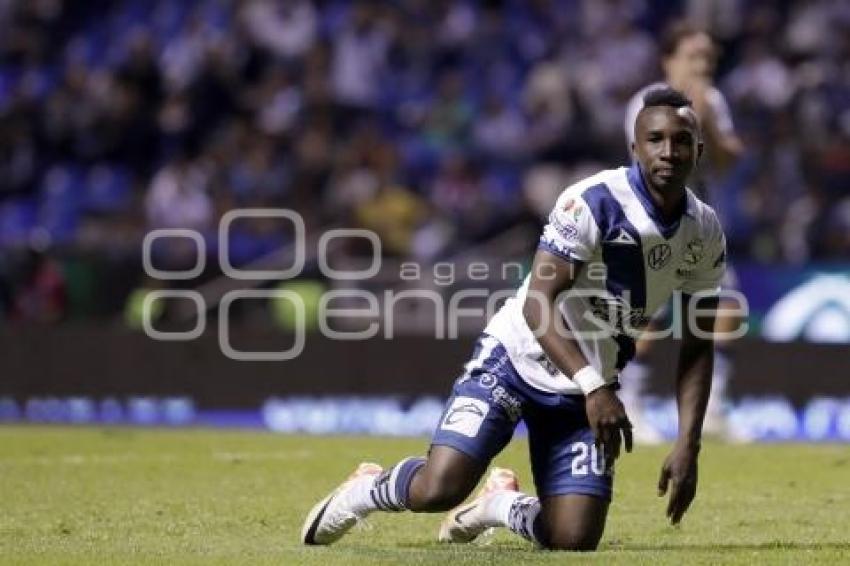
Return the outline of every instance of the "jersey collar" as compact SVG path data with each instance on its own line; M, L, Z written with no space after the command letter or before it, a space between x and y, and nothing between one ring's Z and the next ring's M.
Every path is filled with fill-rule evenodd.
M647 214L653 222L658 230L666 239L670 239L676 233L683 215L694 217L693 208L692 197L687 189L685 197L680 208L669 221L665 221L658 206L656 205L644 183L638 162L634 162L627 170L626 175L630 186L640 202Z

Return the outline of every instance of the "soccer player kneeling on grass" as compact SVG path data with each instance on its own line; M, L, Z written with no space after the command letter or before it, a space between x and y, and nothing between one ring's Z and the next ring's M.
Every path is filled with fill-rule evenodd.
M715 213L684 186L702 151L701 130L688 98L669 87L648 92L635 125L634 166L603 171L567 188L560 196L541 237L530 275L488 324L463 375L456 382L426 457L409 457L386 470L375 464L361 464L349 479L313 507L303 524L302 539L305 544L329 544L341 538L357 521L374 511L448 512L438 532L440 541L469 543L490 527L505 527L547 549L595 550L603 532L612 491L613 467L622 446L631 451L631 426L616 392L619 372L634 353L634 340L653 312L675 294L681 302L684 323L676 389L679 412L679 438L660 469L659 496L670 492L666 515L677 524L695 496L702 424L710 390L713 359L713 310L725 263L725 239ZM520 492L514 472L497 468L491 471L481 492L470 502L462 505L495 457L510 440L520 418L527 424L536 497Z

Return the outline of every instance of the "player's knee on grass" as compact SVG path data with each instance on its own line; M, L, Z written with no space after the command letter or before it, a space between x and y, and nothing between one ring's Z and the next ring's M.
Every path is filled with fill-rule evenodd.
M486 468L466 455L449 447L435 446L430 452L427 463L419 471L410 486L410 507L411 511L430 512L441 512L450 510L464 501L474 488Z
M606 500L592 496L582 495L566 495L547 498L543 501L540 517L539 534L543 546L551 550L574 551L595 551L604 531L608 505Z
M589 530L583 530L575 531L558 527L555 527L554 532L544 534L544 547L550 550L569 551L578 551L587 552L596 550L602 533L595 533Z

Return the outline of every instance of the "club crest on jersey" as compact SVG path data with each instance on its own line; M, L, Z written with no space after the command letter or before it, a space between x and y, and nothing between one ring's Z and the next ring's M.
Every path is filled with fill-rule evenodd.
M668 264L672 256L672 249L667 243L660 243L651 248L647 257L649 266L654 270L660 270Z
M687 243L684 259L685 263L692 265L698 264L702 259L704 255L704 246L702 240L697 238Z

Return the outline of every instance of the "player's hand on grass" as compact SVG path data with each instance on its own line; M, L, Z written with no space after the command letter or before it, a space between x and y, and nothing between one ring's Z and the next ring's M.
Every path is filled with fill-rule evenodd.
M658 485L658 496L663 497L669 490L669 501L666 511L666 515L674 526L678 524L689 507L695 497L697 485L698 471L697 461L699 448L681 445L677 443L672 451L665 460L662 467Z
M608 387L601 387L588 394L586 398L586 412L590 426L594 434L596 447L602 447L606 460L606 467L610 468L619 456L622 441L625 445L626 452L632 452L632 426L628 419L623 405L613 390Z

